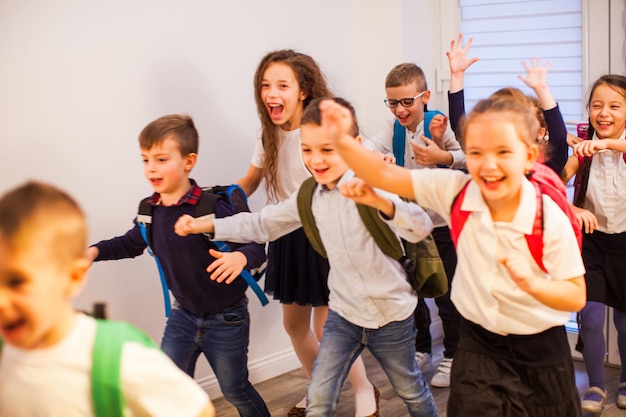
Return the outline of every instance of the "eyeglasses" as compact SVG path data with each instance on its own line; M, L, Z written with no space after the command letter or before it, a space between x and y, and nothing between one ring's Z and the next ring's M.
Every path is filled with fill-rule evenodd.
M407 108L413 106L415 100L425 94L427 92L426 90L422 92L411 98L404 98L399 100L389 99L388 98L384 100L385 104L390 108L396 108L400 103L403 107Z

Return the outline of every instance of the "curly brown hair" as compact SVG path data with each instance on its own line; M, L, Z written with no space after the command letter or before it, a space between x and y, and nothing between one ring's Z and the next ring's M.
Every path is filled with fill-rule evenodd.
M278 137L278 127L272 121L261 96L262 82L265 72L270 64L279 62L285 64L291 68L298 82L300 90L307 96L302 103L305 109L311 101L317 98L331 96L326 80L315 60L308 55L289 49L271 51L263 57L256 70L254 78L254 91L257 110L262 126L262 142L265 153L265 158L262 170L262 176L265 181L265 190L270 201L276 201L282 192L279 188L277 179L279 142Z

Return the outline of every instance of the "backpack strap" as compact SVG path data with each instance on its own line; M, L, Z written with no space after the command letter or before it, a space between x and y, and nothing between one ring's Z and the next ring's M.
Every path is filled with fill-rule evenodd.
M238 184L233 184L228 186L217 186L204 188L195 208L196 218L206 217L208 215L214 216L216 203L220 199L225 198L229 204L234 213L243 212L250 212L247 203L247 198L242 188ZM240 275L255 294L263 306L269 304L269 300L255 278L245 267L240 274ZM217 250L223 252L231 252L232 250L226 241L213 241L207 238L208 243Z
M169 288L166 279L164 271L158 258L154 253L152 249L152 236L151 232L152 214L152 205L148 202L149 198L145 198L139 203L138 214L136 220L142 236L147 245L147 251L154 259L157 265L160 279L164 301L165 316L169 317L171 310L171 302L169 292Z
M537 204L537 211L533 225L531 234L525 234L525 238L530 252L537 264L543 271L548 273L542 261L543 253L543 192L539 183L531 181L536 192ZM450 231L454 245L457 247L460 234L471 212L463 210L461 208L469 183L468 181L454 199L451 210Z
M400 166L404 166L404 161L406 141L406 128L400 124L400 122L395 118L394 125L393 141L392 143L393 153L396 161L396 165Z
M431 111L426 111L424 114L424 134L427 138L432 139L432 136L430 132L430 124L434 116L440 114L440 115L444 115L444 113L438 110L433 110Z
M456 248L458 244L458 240L461 232L471 212L469 211L462 210L461 207L465 197L466 192L470 182L468 181L454 198L451 208L450 221L450 229L451 237L455 247Z
M399 121L395 118L394 125L393 139L392 143L393 153L396 161L396 165L401 166L405 166L405 161L404 161L406 145L406 128L401 125ZM427 138L432 139L432 137L429 126L434 116L439 114L444 115L441 111L435 110L428 110L424 112L424 117L423 126L424 134Z
M132 341L140 343L145 346L158 349L154 342L144 333L132 326L124 322L96 320L97 327L92 356L91 391L94 413L96 417L124 417L124 397L121 384L121 359L124 342Z
M402 259L404 256L404 251L400 240L387 224L382 220L378 214L378 210L370 206L360 204L356 204L361 219L377 245L384 254L402 263Z
M534 186L536 193L537 208L531 234L525 234L525 236L529 250L533 258L539 267L546 273L548 272L543 263L543 250L544 246L543 239L543 193L539 183L531 181Z
M324 258L328 257L317 227L315 221L312 211L312 196L315 189L316 189L317 183L313 177L309 177L301 184L297 197L297 205L300 219L306 236L314 250Z

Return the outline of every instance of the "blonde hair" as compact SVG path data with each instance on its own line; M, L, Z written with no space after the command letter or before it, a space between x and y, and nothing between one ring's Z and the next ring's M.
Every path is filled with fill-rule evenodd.
M35 181L30 181L7 192L0 199L0 233L15 251L27 250L34 244L48 244L51 256L59 266L64 266L75 260L84 256L87 242L87 231L86 220L83 212L75 200L63 191L51 185ZM42 236L50 237L43 241L32 242Z
M465 139L468 126L475 122L481 116L491 113L497 113L501 114L509 120L514 126L519 136L527 146L536 146L536 134L539 122L528 104L526 99L522 100L510 95L494 95L482 100L477 103L467 117L461 123L461 133ZM484 139L489 141L489 138Z

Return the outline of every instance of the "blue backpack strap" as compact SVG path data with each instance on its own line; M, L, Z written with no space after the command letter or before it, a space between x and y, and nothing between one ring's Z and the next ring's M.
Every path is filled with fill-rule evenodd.
M404 161L406 141L406 128L400 124L400 122L396 119L394 122L394 126L393 141L392 145L393 149L393 153L396 161L396 165L400 166L404 166Z
M136 328L124 322L97 320L97 327L92 356L91 386L92 403L95 417L123 417L125 404L121 381L121 359L124 342L133 341L145 346L158 349L154 342L145 334Z
M439 114L444 115L444 113L438 110L434 110L430 111L426 111L424 114L424 134L427 138L432 139L432 135L431 135L429 126L434 116Z
M163 269L158 258L154 253L151 247L152 240L151 237L152 207L147 198L140 202L137 218L137 224L140 230L142 236L147 245L147 251L155 260L158 270L160 278L164 301L165 316L169 317L171 310L171 302L169 293L169 289Z
M430 111L425 111L424 115L424 134L427 138L432 139L432 135L430 131L430 124L434 116L439 114L444 116L446 115L442 112L438 110L432 110ZM437 167L442 168L449 168L449 166L440 164L438 164Z
M203 193L198 202L197 207L196 217L209 213L213 213L216 199L208 197L211 195L226 199L234 213L243 212L250 212L247 202L247 196L241 187L237 184L233 184L228 186L221 186L207 187L203 189ZM249 270L243 269L240 275L246 282L253 291L263 306L269 304L269 300L260 286L256 280L261 277L262 273L256 279ZM232 250L226 241L209 241L209 243L221 252L231 252Z
M246 282L251 289L252 289L263 306L268 305L269 301L264 292L258 283L249 271L245 269L243 269L240 275ZM231 249L226 242L222 241L212 241L220 252L230 252Z

